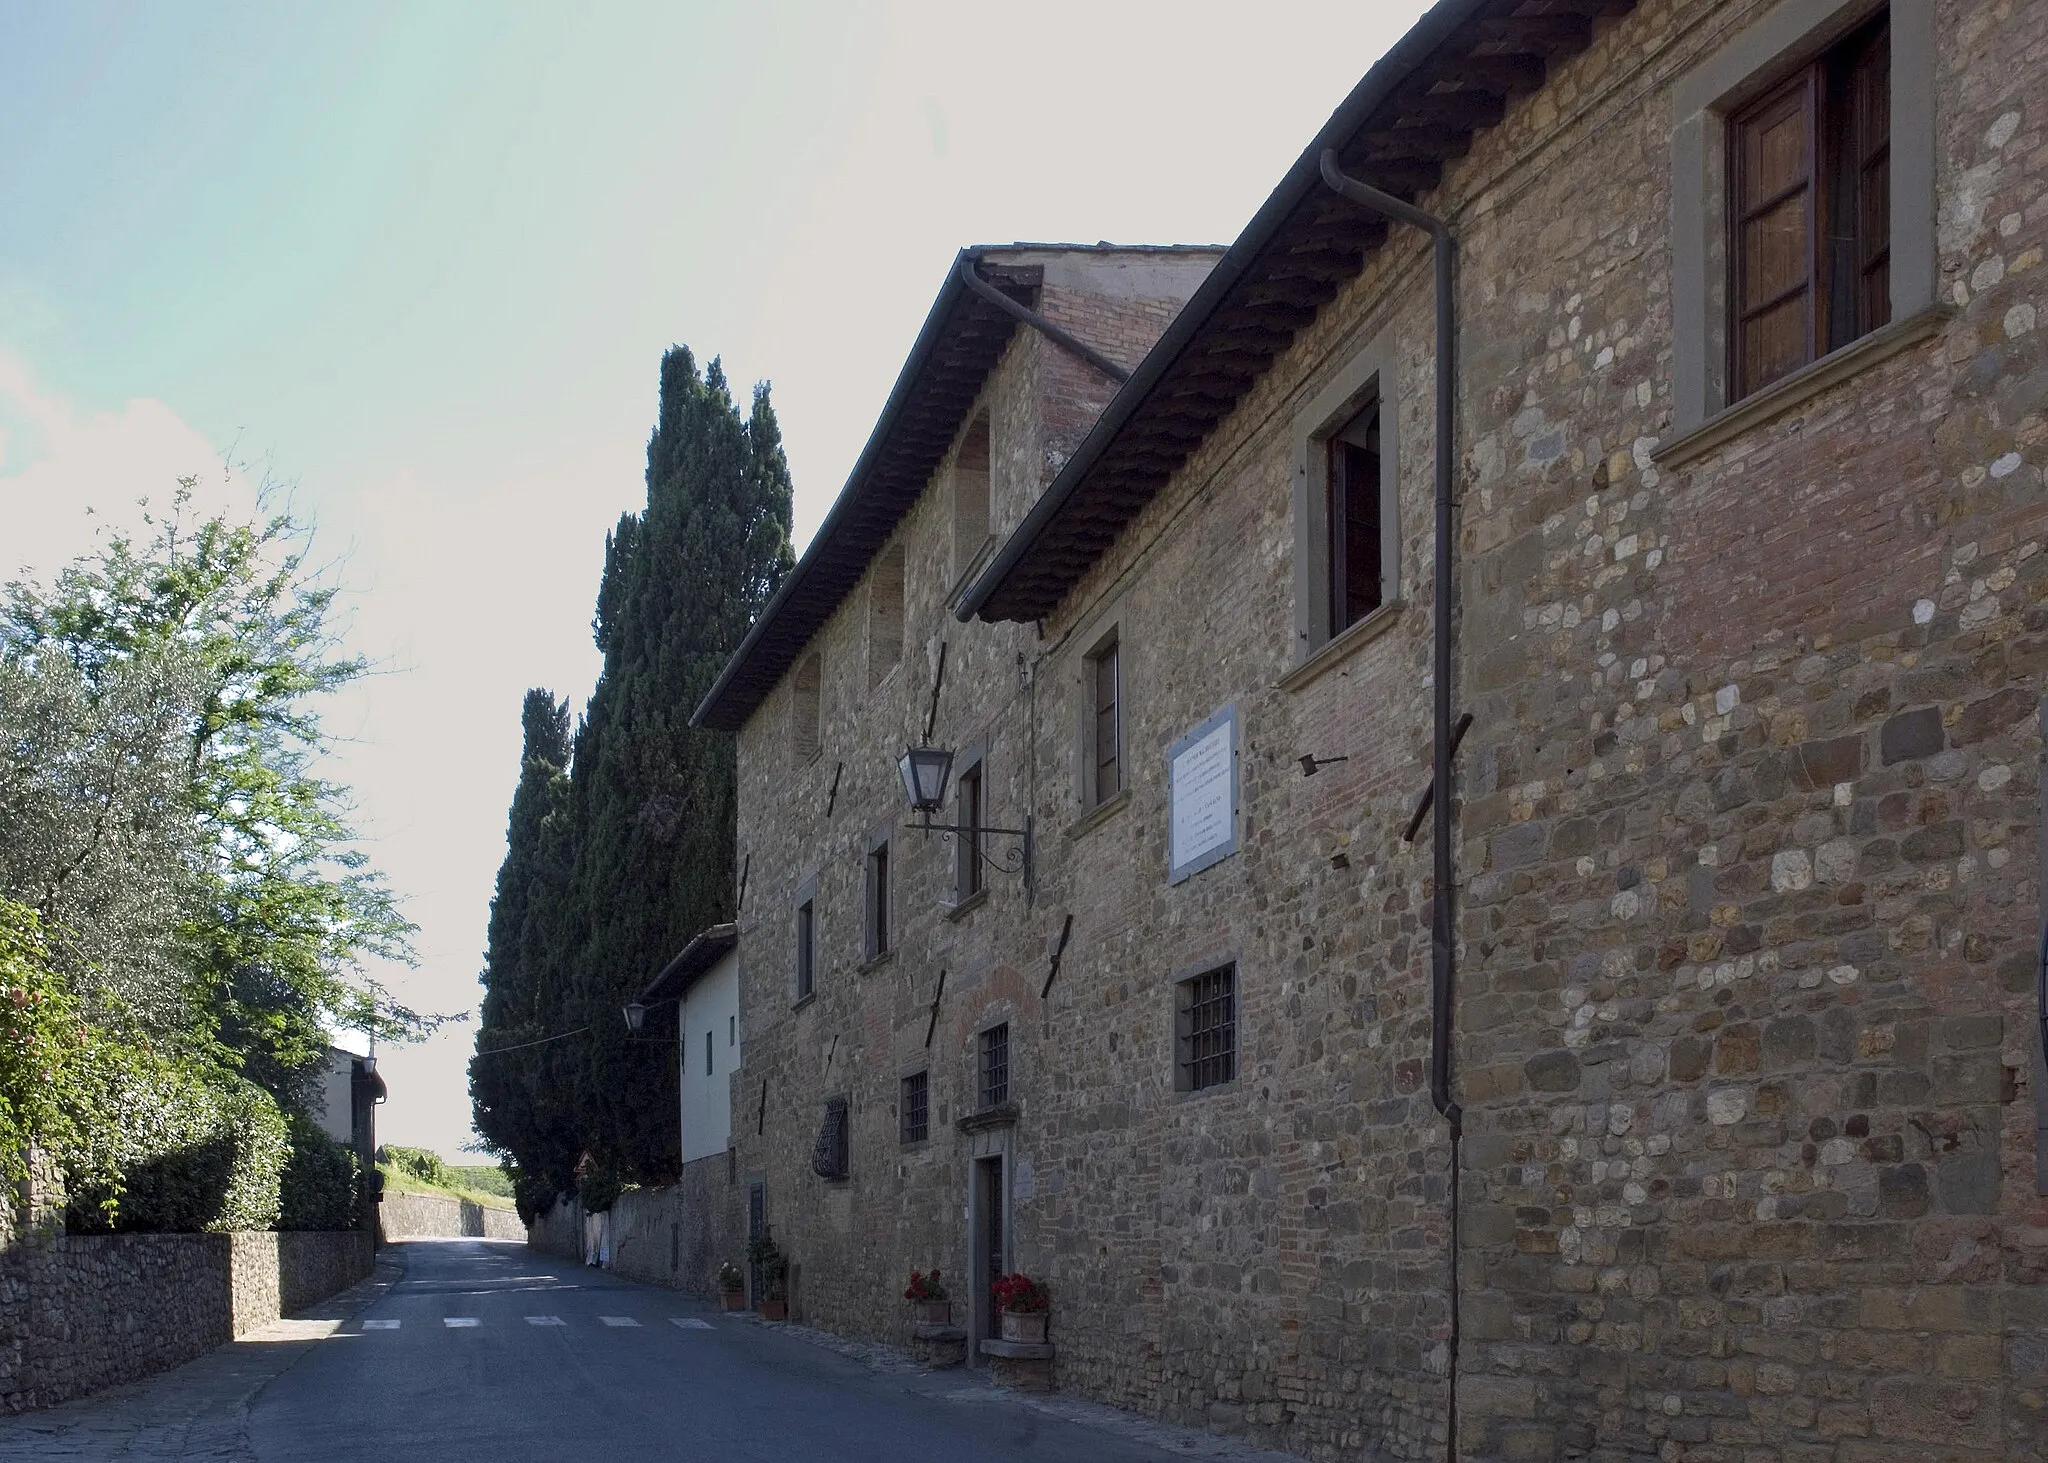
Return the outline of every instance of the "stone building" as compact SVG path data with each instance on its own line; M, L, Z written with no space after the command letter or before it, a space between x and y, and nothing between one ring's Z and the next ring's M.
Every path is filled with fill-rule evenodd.
M901 1336L904 1273L1017 1266L1050 1283L1059 1386L1325 1458L1440 1458L1495 1459L2048 1459L2048 1184L2039 1165L2042 671L2048 657L2043 356L2034 284L2048 244L2048 7L1986 0L1443 0L1365 77L1211 271L1211 256L1056 256L1201 282L1188 299L1154 282L1112 357L1129 364L1146 322L1173 320L1121 389L1033 330L946 372L940 309L819 541L698 715L740 733L744 1067L734 1083L735 1166L796 1266L799 1315L854 1335ZM963 821L1033 829L1031 880L993 869L974 888L951 838L910 833L894 759L923 741L954 747ZM1439 424L1434 256L1423 231L1381 219L1371 187L1427 208L1455 240L1449 423ZM1089 337L1091 311L1057 294L1049 255L1037 306ZM1422 810L1444 747L1453 795Z

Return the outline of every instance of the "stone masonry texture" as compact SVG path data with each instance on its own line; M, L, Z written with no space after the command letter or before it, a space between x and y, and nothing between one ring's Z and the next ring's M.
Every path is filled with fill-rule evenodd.
M1652 0L1617 18L1451 165L1423 206L1454 221L1459 240L1457 706L1475 719L1459 756L1456 1095L1461 1104L1459 1453L1471 1459L1780 1463L2048 1461L2048 1203L2035 1194L2033 958L2040 925L2041 703L2048 652L2048 376L2037 294L2048 229L2048 5L1942 0L1934 61L1940 316L1927 336L1677 465L1659 465L1672 425L1672 81L1770 9L1744 0ZM1005 1261L1049 1283L1058 1387L1324 1459L1441 1457L1449 1370L1449 1143L1427 1097L1430 846L1399 837L1428 775L1433 350L1429 262L1423 242L1398 234L1267 372L1043 625L958 624L944 470L899 530L910 568L903 661L871 686L861 590L820 631L828 710L820 755L794 761L784 686L740 733L740 844L753 869L740 929L746 1066L733 1077L738 1179L762 1183L801 1321L875 1341L908 1336L903 1277L935 1265L967 1280L971 1162L999 1157L1009 1184ZM1295 627L1294 420L1372 341L1391 332L1383 428L1398 445L1399 597L1370 632L1299 666ZM895 831L893 952L862 961L862 862L871 834L906 821L893 760L922 734L943 641L935 740L986 750L987 822L1037 829L1036 889L994 870L982 900L953 909L950 841ZM1021 331L988 384L997 529L1012 529L1109 395L1071 357ZM1225 705L1240 727L1238 853L1169 886L1165 748ZM1238 1078L1194 1095L1174 1089L1174 978L1236 961ZM1075 778L1086 652L1113 628L1122 653L1126 795L1084 813ZM1009 1021L1011 1111L969 1133L976 1033ZM796 890L816 882L818 992L794 1004L791 947ZM809 1165L826 1101L851 1100L851 1177L825 1181ZM899 1142L898 1080L929 1071L931 1137ZM1049 290L1047 308L1088 336L1089 300ZM1303 778L1299 756L1348 758Z

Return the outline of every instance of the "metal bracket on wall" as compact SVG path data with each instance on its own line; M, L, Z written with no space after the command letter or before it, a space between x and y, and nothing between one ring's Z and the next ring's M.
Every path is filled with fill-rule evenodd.
M941 640L939 647L934 679L925 723L923 740L926 745L930 745L934 732L938 705L945 674L947 651L947 642Z
M930 1007L928 1026L924 1045L928 1050L932 1043L946 978L946 970L941 967Z
M835 763L835 768L828 793L828 800L825 815L828 819L832 816L833 810L836 804L836 797L844 765L843 760Z
M751 862L751 852L744 857L737 890L735 908L735 921L743 907L749 878Z
M1060 933L1050 961L1048 973L1041 990L1041 1000L1046 999L1059 972L1064 952L1070 936L1073 920L1073 915L1069 912L1064 918Z
M1435 790L1435 782L1433 777L1421 797L1403 832L1403 841L1412 843L1418 834L1421 823L1433 805ZM1455 757L1465 734L1473 722L1473 714L1468 712L1461 715L1454 727L1449 744L1449 756Z
M765 1108L768 1089L768 1080L764 1078L761 1087L757 1117L757 1135L763 1134L765 1130Z

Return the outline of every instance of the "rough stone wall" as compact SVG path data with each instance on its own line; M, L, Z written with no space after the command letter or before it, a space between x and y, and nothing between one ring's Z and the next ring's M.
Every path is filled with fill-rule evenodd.
M67 1235L46 1230L19 1238L0 1251L0 1405L13 1412L40 1408L168 1369L351 1285L369 1274L373 1264L372 1237L367 1232Z
M985 753L985 824L1016 828L1034 805L1028 629L959 624L952 617L950 462L900 527L908 566L904 662L871 688L866 653L865 587L854 592L815 639L824 663L824 751L805 766L792 758L787 688L770 697L740 735L740 844L752 870L741 926L741 1002L747 1052L732 1093L740 1179L734 1215L742 1254L748 1183L764 1184L768 1225L789 1259L792 1315L849 1335L903 1342L912 1320L900 1296L909 1270L939 1267L957 1278L967 1269L965 1141L952 1124L974 1104L974 1032L986 1021L1031 1010L1015 951L1041 960L1049 922L1043 901L1029 909L1017 875L989 869L985 895L953 909L954 849L947 837L894 833L892 954L864 963L864 857L870 832L908 821L894 762L905 744L922 740L942 643L947 652L933 735L948 746ZM1030 330L1019 330L966 420L985 407L991 419L991 518L1000 532L1019 521L1112 395L1112 383ZM1116 359L1135 362L1169 320L1178 302L1122 281L1091 289L1086 259L1067 272L1050 267L1040 307ZM793 1007L793 923L797 889L815 878L818 902L816 995ZM828 1097L850 1098L852 1177L821 1180L809 1164ZM898 1141L899 1078L922 1067L930 1071L931 1138L907 1147ZM1181 260L1165 272L1190 292L1207 266ZM987 851L1000 859L1015 841L990 836Z
M544 1253L581 1263L584 1257L583 1242L583 1215L580 1204L572 1198L559 1199L546 1211L536 1216L535 1221L527 1227L526 1236L529 1246Z
M1459 707L1476 717L1462 753L1456 1093L1463 1106L1461 1452L1470 1458L1883 1463L2048 1457L2048 1206L2034 1194L2031 968L2039 917L2040 705L2048 623L2038 272L2047 243L2048 7L1943 0L1936 62L1942 319L1932 335L1679 466L1658 463L1672 423L1671 82L1767 6L1649 0L1481 136L1426 203L1460 230ZM946 1126L971 1100L974 1030L999 1014L1011 1019L1013 1260L1052 1283L1058 1385L1325 1458L1439 1456L1447 1394L1447 1141L1427 1098L1429 845L1398 837L1429 772L1431 328L1428 254L1397 237L1282 357L1042 629L947 625L913 595L911 623L950 639L939 737L993 745L991 822L1029 808L1040 832L1036 904L998 874L987 903L955 920L932 909L951 875L944 845L896 844L907 931L890 961L859 968L862 834L901 806L889 763L920 730L932 655L909 685L856 681L861 622L844 611L823 634L833 710L822 764L791 770L780 696L741 737L742 844L756 854L743 938L749 1058L734 1095L744 1170L763 1179L806 1320L858 1335L896 1332L902 1271L965 1261L966 1142ZM1404 600L1373 634L1295 670L1292 421L1371 341L1392 330ZM1167 885L1165 748L1226 703L1238 708L1241 852L1178 886ZM1121 627L1128 798L1083 817L1073 790L1081 656L1108 623ZM1173 977L1226 957L1238 962L1240 1077L1198 1096L1173 1091ZM789 1012L789 891L815 873L821 897L819 996ZM826 1185L807 1170L823 1098L852 1095L854 1179ZM934 1139L908 1151L895 1142L894 1080L930 1060ZM1048 940L1071 913L1073 936L1045 997ZM915 565L937 531L921 509L906 526ZM1298 756L1349 758L1303 779Z
M613 1269L631 1278L702 1297L715 1293L715 1273L724 1261L745 1267L744 1188L728 1180L728 1161L722 1154L690 1162L675 1185L624 1191L613 1206Z
M409 1238L452 1237L473 1237L499 1239L527 1239L527 1231L512 1206L487 1205L453 1196L387 1192L377 1206L379 1234L387 1242Z

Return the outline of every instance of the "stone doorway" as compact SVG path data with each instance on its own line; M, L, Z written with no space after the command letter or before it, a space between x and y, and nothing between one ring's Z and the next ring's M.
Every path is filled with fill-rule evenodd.
M991 1293L992 1281L1009 1270L1009 1222L1006 1154L998 1153L972 1160L970 1182L970 1262L967 1281L971 1290L971 1343L999 1335L1000 1324ZM969 1364L979 1364L979 1345L969 1345Z

